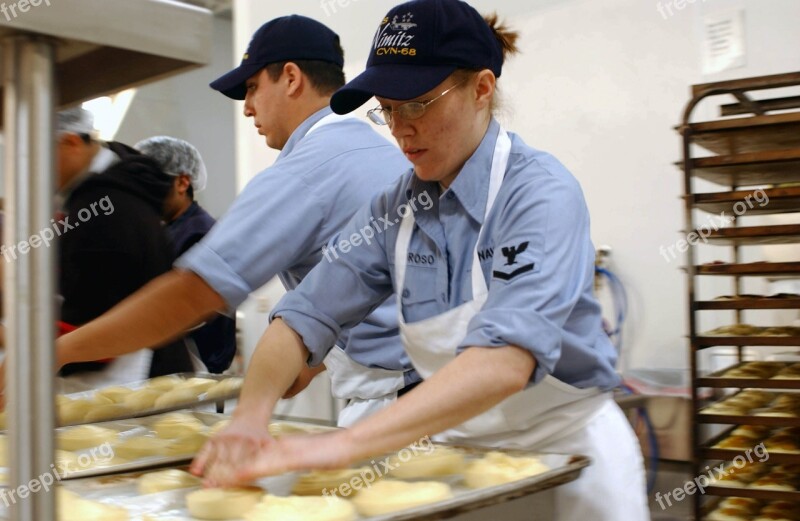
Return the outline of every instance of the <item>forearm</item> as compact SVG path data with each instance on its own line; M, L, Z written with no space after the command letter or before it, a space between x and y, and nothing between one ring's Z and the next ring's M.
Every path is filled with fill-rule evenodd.
M203 280L192 272L180 270L173 270L152 281L114 307L103 315L57 341L57 362L59 367L67 363L96 360L119 356L145 348L161 345L182 335L185 331L225 305L224 299Z
M497 348L469 348L394 404L354 426L347 434L356 453L351 456L355 460L398 449L422 438L456 426L496 405L509 396L524 389L535 367L535 361L529 352L512 346Z
M259 341L252 359L249 365L238 405L233 414L234 418L245 418L249 421L268 421L276 404L292 385L305 366L309 353L300 336L278 317L269 326Z

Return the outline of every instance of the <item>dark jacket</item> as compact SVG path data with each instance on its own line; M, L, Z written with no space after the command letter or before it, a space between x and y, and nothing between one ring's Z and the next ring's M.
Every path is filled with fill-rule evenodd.
M106 144L121 159L99 175L91 175L72 191L64 205L67 221L60 235L60 291L63 298L61 320L73 325L82 325L101 315L151 280L170 270L174 256L171 244L161 224L161 217L164 201L170 189L172 178L164 174L153 160L120 143ZM185 344L181 340L155 350L149 373L153 376L193 370ZM67 366L63 374L102 366L92 363Z
M215 373L220 373L229 368L236 352L236 327L234 319L223 315L216 315L207 320L206 324L190 334L197 348L199 356L210 372ZM201 240L217 221L194 201L188 209L174 221L168 224L167 228L177 255L180 256Z

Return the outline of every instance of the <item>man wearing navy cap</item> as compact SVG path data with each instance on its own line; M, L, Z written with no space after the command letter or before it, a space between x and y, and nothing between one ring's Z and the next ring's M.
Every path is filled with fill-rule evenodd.
M128 353L170 339L217 312L235 309L247 296L278 274L287 288L294 288L322 258L322 248L360 207L364 206L380 189L397 178L409 166L398 149L372 130L368 123L353 118L335 115L328 106L331 94L344 84L343 55L338 36L323 24L295 14L270 21L256 31L239 66L211 83L211 87L233 99L244 100L244 115L251 118L269 147L282 150L274 164L257 175L245 188L229 210L207 236L178 260L173 269L97 320L58 341L58 365ZM393 295L357 326L342 332L325 361L333 382L333 394L350 402L339 420L344 426L388 403L418 381L398 340ZM306 370L287 395L299 392L320 369Z

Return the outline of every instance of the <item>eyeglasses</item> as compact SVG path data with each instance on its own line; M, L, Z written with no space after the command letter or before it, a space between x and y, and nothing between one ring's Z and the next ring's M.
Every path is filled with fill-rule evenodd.
M421 118L425 113L428 106L465 82L463 81L452 86L434 98L426 101L413 101L404 103L398 106L396 110L389 108L377 107L368 111L367 115L370 120L377 125L390 125L396 112L403 120L415 120Z

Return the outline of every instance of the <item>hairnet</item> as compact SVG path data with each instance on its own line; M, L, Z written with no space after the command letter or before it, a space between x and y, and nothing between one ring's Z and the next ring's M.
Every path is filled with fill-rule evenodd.
M91 112L80 107L75 107L58 112L57 117L56 128L58 132L67 132L77 134L85 134L92 135L95 133L94 122L94 118Z
M155 136L141 141L134 146L135 149L157 161L166 175L178 176L184 174L190 176L193 189L197 193L205 188L207 180L207 172L203 160L198 151L194 146L183 140L167 136Z

